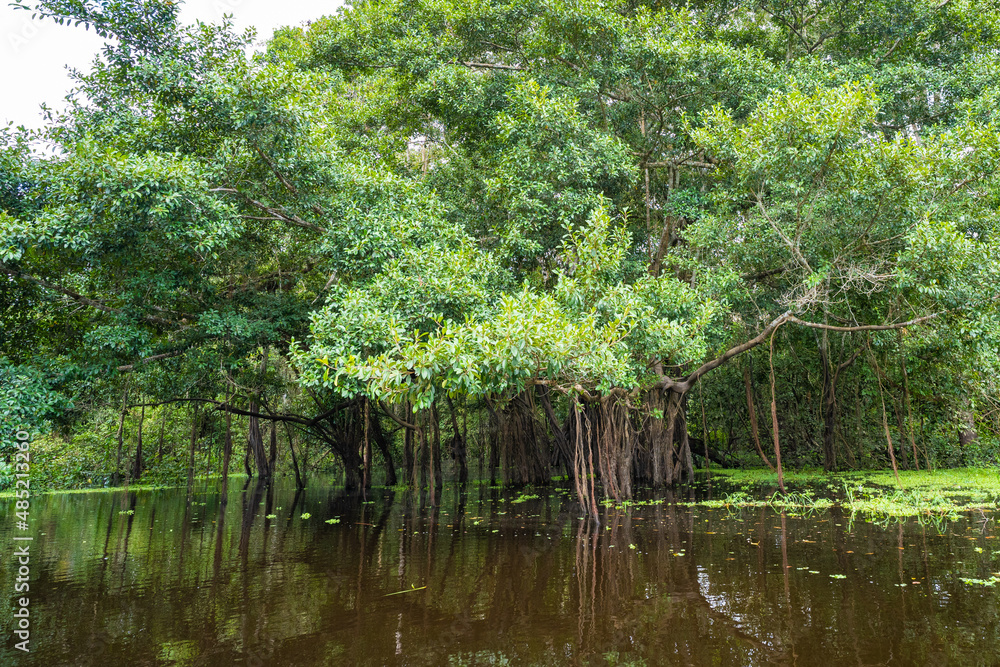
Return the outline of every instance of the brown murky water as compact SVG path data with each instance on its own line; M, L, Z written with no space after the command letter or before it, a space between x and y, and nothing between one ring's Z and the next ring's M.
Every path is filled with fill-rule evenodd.
M978 514L938 526L909 521L880 526L832 510L798 518L762 508L737 512L663 502L624 510L606 509L599 529L583 520L567 489L536 490L532 499L515 492L473 485L464 493L447 489L437 508L409 492L376 491L365 500L349 498L314 481L308 490L231 488L225 501L215 489L198 489L188 503L184 489L40 496L31 502L31 654L16 651L11 632L13 602L0 612L6 637L0 655L2 665L259 665L969 665L1000 665L1000 590L964 579L989 580L1000 568L1000 545L992 517ZM12 554L13 502L0 501L0 540ZM8 556L0 575L0 585L12 601L17 564Z

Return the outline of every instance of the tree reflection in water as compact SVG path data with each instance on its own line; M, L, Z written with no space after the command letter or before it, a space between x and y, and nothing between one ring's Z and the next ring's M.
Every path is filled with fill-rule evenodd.
M214 489L42 496L33 507L42 531L33 547L32 601L37 643L28 661L0 648L2 664L154 665L285 665L612 664L795 664L972 663L999 650L996 591L962 582L959 577L989 579L996 566L994 523L974 517L949 524L943 534L912 521L885 528L844 516L837 509L803 518L760 508L737 513L675 504L693 498L694 489L664 495L654 505L603 509L596 525L572 499L572 489L533 490L530 494L478 485L444 490L435 505L426 492L374 490L365 498L313 486L303 491L253 482L223 494Z

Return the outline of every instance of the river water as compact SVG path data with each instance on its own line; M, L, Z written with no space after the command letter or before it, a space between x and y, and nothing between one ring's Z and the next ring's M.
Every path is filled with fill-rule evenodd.
M31 505L30 654L15 650L11 632L16 570L14 501L0 501L0 537L6 556L0 582L12 603L1 611L5 640L0 652L1 665L195 666L430 665L1000 665L1000 587L985 585L1000 568L1000 545L992 515L977 512L946 523L852 519L837 508L797 517L768 508L726 509L676 503L720 493L705 482L678 494L646 492L651 504L623 509L603 508L600 527L583 518L567 487L520 492L473 484L461 492L447 487L435 507L426 495L378 489L359 499L313 480L303 493L289 486L265 489L232 482L224 497L214 484L195 488L44 495L34 498Z

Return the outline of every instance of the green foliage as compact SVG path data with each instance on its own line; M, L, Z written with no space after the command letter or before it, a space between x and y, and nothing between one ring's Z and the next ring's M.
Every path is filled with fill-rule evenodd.
M840 330L808 330L789 322L774 336L775 398L791 463L819 464L820 439L840 452L839 465L886 466L885 423L904 466L993 461L1000 432L1000 323L996 287L1000 282L1000 143L995 114L998 30L995 15L961 3L837 1L803 12L788 3L661 5L654 3L522 3L364 0L302 28L280 29L262 53L247 56L253 33L238 34L231 24L182 26L170 2L43 0L25 7L64 24L83 25L114 41L78 80L71 106L37 137L9 127L0 132L0 390L0 419L42 431L54 416L79 431L131 391L132 402L192 398L278 407L342 457L351 457L338 431L352 422L311 418L357 396L427 409L443 394L479 407L542 384L565 394L622 390L636 406L653 386L679 379L750 340L783 313ZM769 380L754 351L700 379L706 409L689 417L739 461L753 455L748 421L733 408ZM848 330L862 324L896 323L934 313L933 327L879 332ZM39 137L58 149L44 157L30 152ZM955 432L982 434L957 450ZM822 406L831 393L837 398L832 418Z
M48 421L70 405L65 397L52 389L50 383L40 371L29 366L17 366L0 356L0 452L5 459L10 457L18 440L16 436L20 432L26 433L29 438L34 438L48 429Z

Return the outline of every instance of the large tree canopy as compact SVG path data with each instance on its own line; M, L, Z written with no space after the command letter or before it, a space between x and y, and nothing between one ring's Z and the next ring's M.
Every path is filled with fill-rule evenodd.
M859 396L878 390L892 454L884 391L899 413L897 444L908 434L917 460L912 412L967 433L997 409L996 385L982 369L997 368L999 259L997 86L999 14L990 2L725 2L673 3L360 1L305 27L279 30L260 54L247 56L251 35L236 35L229 24L180 26L172 2L45 0L33 9L57 20L87 24L111 41L90 72L80 74L73 106L38 137L56 148L44 158L32 153L26 133L5 130L0 158L0 257L4 367L49 380L39 388L111 403L127 377L155 400L197 397L229 410L298 424L336 451L353 481L368 478L367 433L383 418L404 427L406 461L448 402L459 441L453 398L487 411L512 481L540 481L554 462L582 481L594 472L610 496L628 496L632 480L673 481L692 471L687 397L713 371L708 410L725 413L745 394L757 440L751 369L737 361L763 343L770 350L773 447L788 423L828 468L838 467L837 383L853 372ZM801 406L803 391L815 407L781 426L777 404Z

